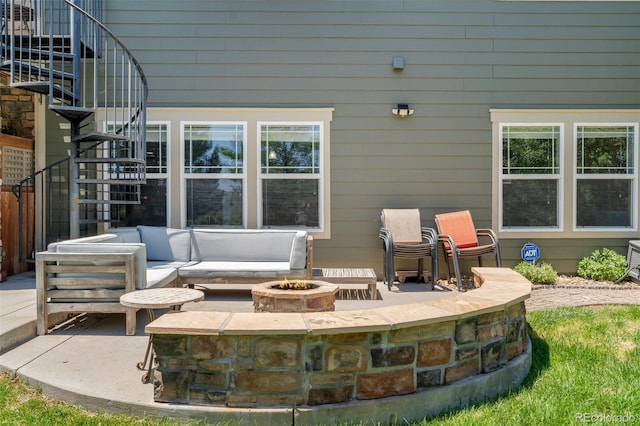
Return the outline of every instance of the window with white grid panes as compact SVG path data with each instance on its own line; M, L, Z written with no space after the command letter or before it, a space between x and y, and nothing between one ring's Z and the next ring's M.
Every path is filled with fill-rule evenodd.
M246 123L194 123L184 122L182 126L184 161L183 167L186 204L186 226L212 226L238 228L243 227L244 162L246 131Z
M260 180L261 213L259 217L263 228L280 227L297 227L319 229L322 206L321 151L322 137L322 126L318 123L259 123L260 139Z
M578 230L588 228L614 228L629 229L634 227L634 218L636 214L637 172L636 160L638 124L622 125L604 125L575 125L575 226Z
M527 125L509 124L500 126L501 155L500 180L500 204L501 208L500 221L500 229L529 228L559 229L560 225L560 200L562 176L561 162L562 126L554 124Z
M169 146L169 124L149 122L146 128L146 183L141 186L141 197L140 204L112 205L111 212L112 227L133 227L139 225L168 226L168 204L169 160L168 150Z

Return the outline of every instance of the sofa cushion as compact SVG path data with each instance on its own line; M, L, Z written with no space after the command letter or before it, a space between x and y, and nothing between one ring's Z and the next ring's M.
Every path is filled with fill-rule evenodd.
M178 273L177 269L173 268L148 268L146 271L146 288L161 288L166 286L174 281L178 278Z
M292 245L290 264L291 269L305 269L307 262L307 251L306 253L307 245L307 241L308 235L306 231L297 231L293 240L293 247Z
M187 265L192 262L174 261L147 261L147 269L177 269L183 266Z
M257 262L285 262L290 265L292 259L292 249L297 236L297 231L265 230L219 230L191 228L192 240L191 259L195 261L205 261L236 262L240 261ZM296 258L296 264L300 261Z
M146 278L146 248L144 244L140 243L131 243L127 244L123 243L77 243L69 242L65 244L59 244L57 247L57 253L78 253L89 254L94 253L97 255L92 263L95 265L110 265L109 261L101 260L98 254L113 253L135 253L135 284L137 289L143 289L147 287ZM78 289L72 286L68 287L58 285L58 288L63 289L67 288L72 289ZM105 277L102 273L100 276ZM71 261L69 264L73 264Z
M254 276L259 277L263 276L266 277L296 277L305 275L303 270L291 270L289 267L289 262L243 262L221 261L202 261L190 265L179 268L178 273L180 277L250 277Z
M177 229L154 226L143 226L141 225L136 228L140 234L141 241L147 245L147 259L155 261L189 261L190 257L191 241L191 236L189 230Z

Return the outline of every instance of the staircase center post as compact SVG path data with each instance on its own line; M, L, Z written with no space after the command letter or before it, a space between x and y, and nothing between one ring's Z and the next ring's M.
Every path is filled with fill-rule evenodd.
M75 139L80 133L80 123L75 121L71 121L71 138L70 147L69 170L69 227L70 239L79 238L80 236L80 205L79 201L80 197L78 157L79 151L79 144Z
M71 239L80 237L80 201L79 172L78 159L80 147L76 138L81 134L80 121L70 120L71 128L70 158L69 167L69 230ZM79 80L80 76L81 34L80 15L76 9L72 7L69 12L70 16L71 53L73 58L71 63L72 67L71 71L72 75L71 88L75 105L78 99ZM71 2L76 4L76 0Z

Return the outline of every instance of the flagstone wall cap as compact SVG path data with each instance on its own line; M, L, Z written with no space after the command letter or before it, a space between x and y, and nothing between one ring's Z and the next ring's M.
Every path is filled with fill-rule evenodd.
M274 335L278 334L299 335L303 334L316 335L345 333L385 331L447 321L453 321L483 314L505 310L509 306L522 302L529 298L531 293L531 283L521 275L509 268L489 267L473 267L472 271L480 287L462 294L410 304L381 307L366 310L307 313L243 313L204 311L183 311L163 315L147 325L145 331L152 334L221 335Z

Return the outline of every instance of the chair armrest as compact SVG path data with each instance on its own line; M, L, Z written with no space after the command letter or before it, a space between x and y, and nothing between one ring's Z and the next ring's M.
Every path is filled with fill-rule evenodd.
M382 241L384 247L387 252L390 252L393 246L393 238L391 233L387 228L381 227L379 231L379 237Z
M438 241L443 244L445 250L448 251L457 251L457 248L453 239L451 236L444 234L439 234L438 237Z
M438 235L435 229L427 227L422 227L421 230L422 234L423 242L427 242L434 245L437 243L438 239Z
M492 241L494 244L498 244L498 239L497 235L492 229L488 228L480 228L476 229L476 235L479 237L489 237Z

